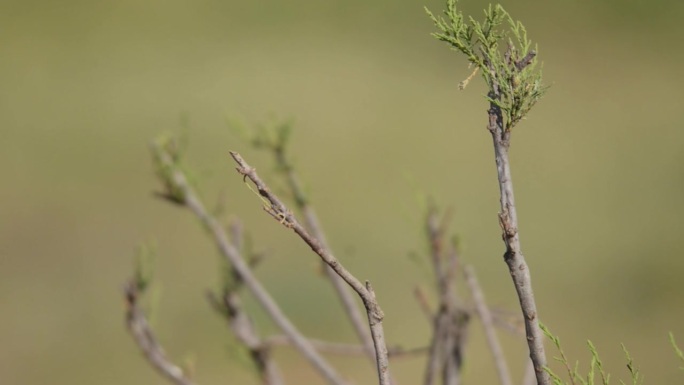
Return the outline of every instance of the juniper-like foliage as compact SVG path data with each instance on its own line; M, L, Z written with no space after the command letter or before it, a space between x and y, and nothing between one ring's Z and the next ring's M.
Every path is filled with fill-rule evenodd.
M426 7L426 11L439 31L432 34L436 39L447 43L454 49L464 54L470 63L476 67L475 71L480 71L489 89L487 99L502 110L505 119L504 128L507 132L528 114L530 110L543 95L547 88L542 83L542 72L537 60L537 47L532 48L532 43L527 37L527 31L522 23L513 19L501 5L491 6L484 10L485 18L483 22L476 21L473 17L465 18L461 11L457 9L457 0L447 0L447 8L444 12L445 17L433 15Z

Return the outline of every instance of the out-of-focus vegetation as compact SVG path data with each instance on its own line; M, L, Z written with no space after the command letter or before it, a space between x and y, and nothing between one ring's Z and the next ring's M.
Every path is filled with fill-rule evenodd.
M390 344L424 345L429 328L417 306L407 299L415 283L426 284L426 268L407 257L413 251L424 252L417 195L429 193L456 210L454 227L465 241L464 258L475 265L491 303L518 311L504 262L497 220L497 189L481 81L460 92L457 85L470 71L428 33L434 28L422 8L443 9L442 1L246 2L242 1L166 2L3 1L0 5L0 175L0 379L7 384L60 383L80 384L163 383L142 359L124 330L121 287L130 272L136 244L154 237L158 246L156 281L162 294L153 325L172 356L192 363L198 383L257 383L226 327L203 300L203 290L219 284L218 257L191 215L153 198L155 183L146 142L160 131L185 131L190 141L187 160L208 203L223 199L227 211L242 217L256 244L270 255L258 273L297 324L315 337L353 341L327 282L316 275L318 262L301 243L260 210L258 201L234 173L226 151L239 150L268 176L269 158L253 151L227 128L227 118L296 117L292 152L338 256L361 278L371 279L387 316L385 326ZM684 187L683 64L681 20L684 7L679 1L509 2L502 3L538 43L550 92L513 134L512 160L523 242L533 276L541 319L563 338L566 355L588 361L584 342L589 338L601 352L604 368L626 380L622 341L649 383L678 383L683 378L668 343L668 330L680 336L684 322L681 244ZM495 381L482 335L475 326L466 359L465 377L484 383ZM285 347L276 352L291 383L314 383L320 379ZM373 378L373 368L362 358L340 358L333 361L359 384ZM391 369L407 384L421 378L422 359L396 360ZM519 376L525 355L522 341L505 336L506 350ZM485 1L462 1L464 11L480 16ZM249 302L263 331L274 331L253 303Z

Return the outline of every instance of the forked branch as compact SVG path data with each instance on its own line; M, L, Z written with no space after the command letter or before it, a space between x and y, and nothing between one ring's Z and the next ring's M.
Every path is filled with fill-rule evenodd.
M176 202L184 205L194 213L213 237L220 252L226 259L243 282L245 287L251 292L273 321L291 341L292 343L312 365L329 383L337 385L345 384L345 382L337 372L316 350L307 339L296 327L283 312L253 273L250 267L239 251L230 241L223 227L205 208L201 201L189 184L184 174L179 168L173 156L167 152L161 144L155 143L153 147L155 159L162 174L163 180L168 190L173 191Z

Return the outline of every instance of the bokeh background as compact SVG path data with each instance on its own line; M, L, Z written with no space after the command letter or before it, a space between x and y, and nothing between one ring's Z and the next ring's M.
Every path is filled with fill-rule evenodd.
M186 132L190 142L188 162L210 207L224 194L227 211L243 220L256 245L270 256L257 273L298 326L314 337L344 342L355 341L327 282L317 272L318 262L302 243L260 210L260 203L235 174L226 151L238 150L278 187L269 156L254 151L228 128L227 120L237 118L252 122L292 117L297 124L291 149L336 253L352 272L373 282L387 315L385 325L389 343L410 347L426 345L430 328L411 294L416 284L430 289L429 265L409 257L425 254L420 196L431 195L442 207L454 207L453 231L463 237L463 259L476 267L490 304L516 312L516 300L504 262L497 219L497 184L480 79L463 92L456 87L469 73L464 59L428 35L434 29L423 11L424 4L437 13L445 6L441 1L117 1L1 1L0 6L0 380L3 384L78 384L165 383L146 363L124 329L121 286L131 272L135 246L151 239L158 245L155 329L174 360L194 362L197 383L257 384L248 362L223 322L205 303L203 292L218 285L218 255L190 213L152 198L156 188L147 147L149 140L161 132ZM627 378L620 343L627 345L649 384L681 383L684 378L666 337L671 330L684 345L682 229L684 181L683 37L684 3L677 1L507 1L502 4L525 24L538 46L550 92L514 132L512 157L523 247L532 271L541 318L563 340L568 356L587 366L586 339L593 340L612 375ZM497 383L479 324L472 325L465 368L466 383ZM284 347L275 352L290 383L323 383L295 351ZM330 357L356 383L374 383L373 369L364 358ZM421 382L424 357L398 359L391 367L404 384ZM521 376L525 353L521 338L501 334L515 377ZM245 299L263 333L277 332L249 296ZM464 12L480 17L486 1L463 0Z

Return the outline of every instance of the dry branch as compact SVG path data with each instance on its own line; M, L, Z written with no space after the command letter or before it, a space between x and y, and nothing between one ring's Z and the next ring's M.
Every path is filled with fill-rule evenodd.
M522 253L518 229L518 222L513 190L512 177L508 152L510 147L511 131L504 126L502 109L492 102L488 111L489 117L488 129L492 135L500 194L500 208L499 220L502 231L502 237L506 247L504 259L509 269L519 300L524 320L530 357L533 362L538 385L550 385L550 378L544 369L547 365L545 351L543 343L545 338L540 328L529 268ZM498 85L494 83L494 89L490 94L491 100L498 100L500 96Z
M126 321L127 327L134 339L148 361L158 372L174 384L179 385L194 385L193 381L187 377L183 370L169 360L161 346L154 335L142 310L139 306L138 301L140 292L138 286L134 280L130 280L125 286L124 290L127 308L126 315Z
M310 234L298 221L292 213L258 176L255 169L247 164L245 160L236 152L230 151L231 155L238 165L237 170L242 176L244 180L249 179L256 187L258 193L268 204L264 206L264 210L285 226L291 229L333 270L359 295L367 311L368 320L376 354L376 363L378 372L379 384L384 385L390 385L387 350L382 323L384 315L376 299L372 287L368 281L364 285L345 268L328 249L324 247L320 241Z
M281 142L271 147L277 165L284 172L287 183L294 198L295 205L301 212L304 218L305 226L310 233L317 239L322 247L332 254L332 251L327 242L324 232L314 209L306 197L299 179L287 158L285 152L285 143ZM374 343L371 335L363 320L361 313L347 285L344 281L330 266L323 262L325 267L324 270L341 302L344 309L356 334L363 346L367 356L374 364L376 361Z

